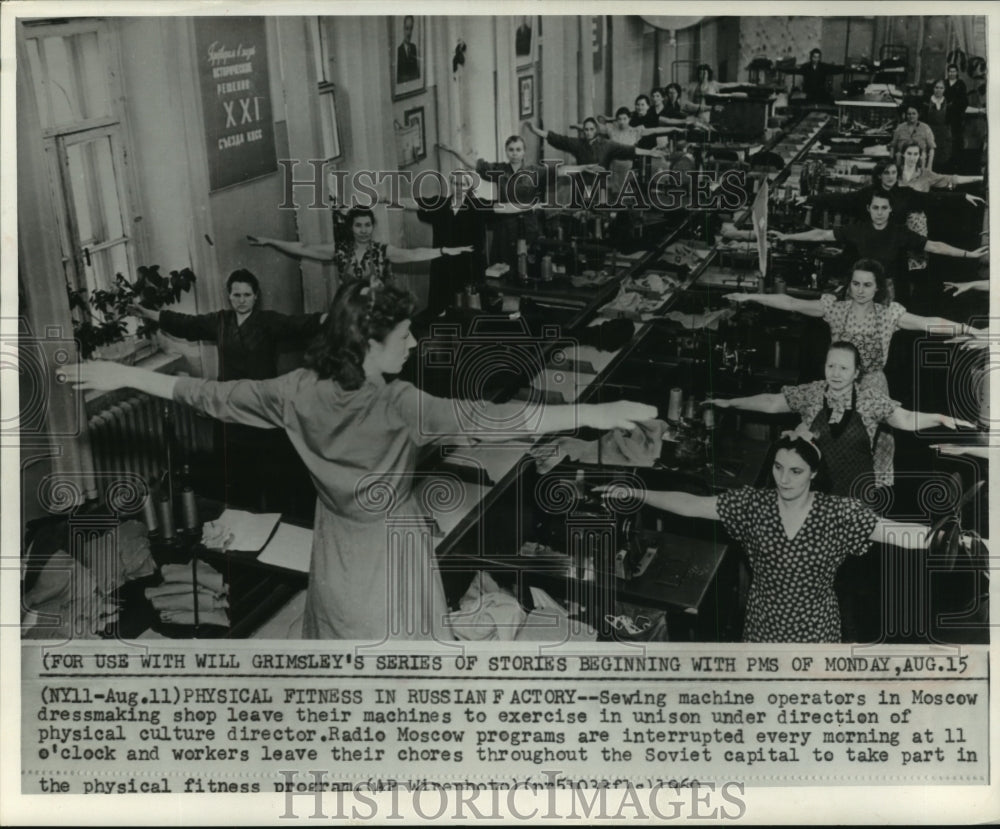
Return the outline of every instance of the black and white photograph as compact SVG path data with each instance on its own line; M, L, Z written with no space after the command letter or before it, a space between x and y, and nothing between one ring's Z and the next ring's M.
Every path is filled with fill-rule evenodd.
M191 6L9 1L0 5L0 166L3 490L0 631L0 824L285 825L289 822L670 822L970 824L997 820L992 691L991 382L998 328L991 316L989 110L999 105L988 83L1000 18L990 4L603 4L583 14L504 15L497 6L356 8L343 4Z
M519 16L511 19L516 25L514 36L516 61L518 67L527 66L534 62L535 56L536 41L534 37L534 27L535 21L533 16Z
M404 126L413 129L417 135L417 139L414 149L413 160L418 161L426 158L426 132L424 124L424 107L415 107L407 110L404 114Z
M392 61L393 97L397 99L409 96L423 90L425 86L424 65L425 60L423 35L424 29L424 18L411 15L406 15L389 19L392 35Z
M534 116L534 76L528 75L518 77L518 82L519 118L528 118Z

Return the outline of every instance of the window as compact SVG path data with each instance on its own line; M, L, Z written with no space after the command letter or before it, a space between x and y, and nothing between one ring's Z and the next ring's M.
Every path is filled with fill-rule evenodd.
M126 127L116 103L121 97L115 33L104 20L82 20L24 23L30 83L42 130L51 198L58 222L65 282L71 289L92 292L113 287L116 273L134 280L138 258L134 236L127 160L129 156ZM129 334L137 323L129 319Z
M314 17L310 19L310 30L318 88L319 117L322 134L322 150L323 158L328 161L338 158L342 155L334 85L331 81L329 73L330 59L329 50L323 18Z
M67 284L77 289L105 289L112 285L116 272L132 277L135 261L126 173L123 123L112 102L120 95L113 87L117 75L112 38L103 20L50 24L28 24L25 28L31 80L49 166L50 185L60 225Z

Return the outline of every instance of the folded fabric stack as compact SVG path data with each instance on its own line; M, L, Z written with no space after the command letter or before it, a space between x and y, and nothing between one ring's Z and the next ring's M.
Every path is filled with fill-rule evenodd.
M585 441L577 438L565 437L534 447L530 450L539 472L545 475L567 457L572 461L589 464L597 464L652 467L659 458L662 450L664 434L669 428L663 420L656 419L637 423L634 430L612 429L594 441Z
M448 621L454 635L458 640L477 641L497 640L504 641L543 641L547 642L592 641L596 640L596 630L585 623L571 617L570 612L540 588L530 587L534 609L527 613L514 596L500 587L487 572L479 572L460 601L460 609L448 614ZM574 604L572 612L579 612L579 607Z
M145 590L145 595L159 613L161 621L171 624L195 624L195 608L198 609L198 623L228 627L229 621L226 611L229 607L227 589L221 574L204 562L198 560L194 574L191 565L170 564L162 566L161 571L164 580L162 584Z

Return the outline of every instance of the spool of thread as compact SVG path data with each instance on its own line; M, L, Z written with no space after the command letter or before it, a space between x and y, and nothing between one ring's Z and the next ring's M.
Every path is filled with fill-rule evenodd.
M776 294L782 294L786 293L786 283L783 277L776 277L774 281L774 289Z
M163 539L173 539L175 536L175 528L172 502L166 494L160 496L157 504L162 535Z
M541 261L541 279L546 282L551 281L553 277L553 270L552 257L549 255L545 255Z
M668 407L667 420L673 422L679 421L681 417L683 390L675 387L670 390Z
M148 533L152 534L158 532L159 528L159 523L157 515L157 507L152 493L148 492L144 499L142 507L143 516L143 520L147 527Z
M715 426L714 406L708 405L703 408L703 423L706 429L713 429Z
M197 529L199 525L198 514L194 490L191 487L187 486L181 490L181 514L182 528L189 531Z
M684 410L684 419L692 422L695 418L696 410L695 401L692 395L684 403L683 412Z
M774 362L773 364L775 368L781 368L781 343L777 339L774 343Z

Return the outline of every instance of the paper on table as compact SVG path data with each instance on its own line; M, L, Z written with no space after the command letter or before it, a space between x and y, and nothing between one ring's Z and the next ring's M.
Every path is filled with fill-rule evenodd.
M309 573L313 534L312 530L285 523L280 523L273 537L258 557L259 562L305 573Z
M209 524L224 528L232 535L232 539L226 546L226 550L256 552L261 550L267 542L280 518L280 513L254 513L241 510L226 509L219 518Z

